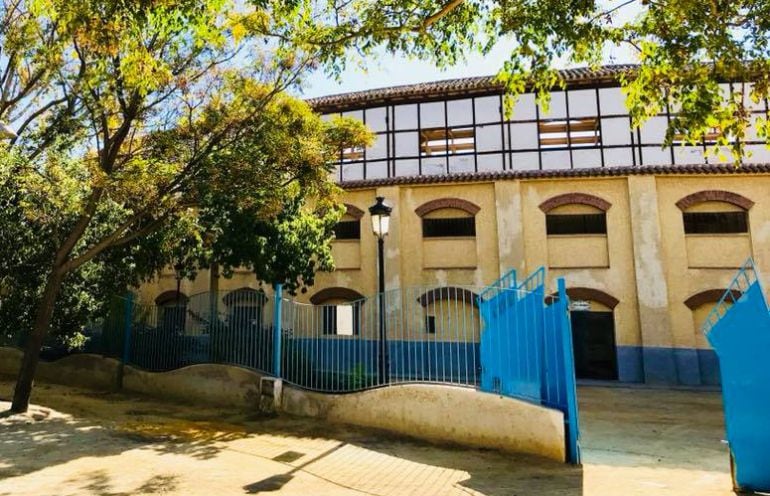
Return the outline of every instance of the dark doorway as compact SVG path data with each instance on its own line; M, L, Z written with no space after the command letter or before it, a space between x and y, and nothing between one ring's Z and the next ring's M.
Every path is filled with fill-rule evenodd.
M617 380L618 374L613 312L571 311L571 317L576 374L577 378L586 379L611 380Z

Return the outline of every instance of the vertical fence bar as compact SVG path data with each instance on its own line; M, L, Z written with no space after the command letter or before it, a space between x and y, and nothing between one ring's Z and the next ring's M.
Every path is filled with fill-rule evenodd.
M274 285L274 314L273 319L274 323L273 336L273 371L276 378L281 378L281 365L282 357L281 340L282 336L281 327L282 285L281 282Z
M123 325L124 329L123 352L123 364L126 364L130 362L131 349L133 314L133 299L134 297L132 293L127 293L124 304L124 314Z
M566 410L565 427L567 431L567 451L568 461L573 464L580 464L581 458L580 454L577 398L571 327L569 323L568 304L565 281L562 277L557 282L559 297L557 304L559 305L559 330L562 341L562 352L564 369L564 378L566 393Z
M116 383L117 389L122 389L123 386L124 370L125 365L129 363L131 352L132 328L133 318L132 320L133 310L133 293L127 293L123 306L123 341L122 360L120 363L117 374Z

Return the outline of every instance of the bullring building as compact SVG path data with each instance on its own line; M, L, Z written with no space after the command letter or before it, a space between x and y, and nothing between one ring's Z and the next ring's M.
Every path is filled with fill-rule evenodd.
M563 72L567 88L552 92L549 111L539 108L532 93L523 94L508 118L503 111L503 90L492 77L475 77L363 91L311 99L312 106L325 116L342 115L360 119L377 134L372 147L341 150L334 177L343 190L347 212L338 227L333 249L337 271L318 274L315 284L303 298L314 304L352 301L378 292L377 239L371 232L368 208L381 196L393 208L385 248L385 284L388 289L415 287L450 288L433 294L434 298L453 299L466 294L451 288L488 285L512 268L524 274L544 265L551 279L564 276L573 306L572 319L574 345L581 350L577 366L578 378L693 385L719 385L718 363L699 327L744 260L753 256L761 272L770 273L770 153L757 134L745 136L750 157L740 167L706 155L710 136L698 147L682 142L662 147L671 112L653 117L638 129L632 128L618 76L632 66L609 66L597 71L570 69ZM243 271L228 279L202 273L196 280L180 282L185 297L211 289L245 292L259 287L252 274ZM161 307L169 302L177 284L170 270L153 283L140 288L140 297ZM767 101L750 105L756 116L768 116Z

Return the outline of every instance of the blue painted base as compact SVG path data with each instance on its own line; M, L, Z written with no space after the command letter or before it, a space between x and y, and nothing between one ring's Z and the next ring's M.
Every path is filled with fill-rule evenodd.
M623 382L693 386L702 385L721 385L718 359L714 351L709 349L674 348L629 346L618 346L617 351L619 381Z

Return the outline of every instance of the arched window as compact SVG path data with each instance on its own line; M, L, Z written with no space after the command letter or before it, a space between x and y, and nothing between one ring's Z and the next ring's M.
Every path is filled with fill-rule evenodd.
M689 195L679 200L676 205L682 212L683 230L689 268L737 268L751 253L751 244L749 236L749 225L748 210L754 205L751 200L732 192L717 190L706 190Z
M226 306L228 311L228 324L233 329L254 330L263 328L263 310L266 297L263 291L247 287L234 290L223 297L223 302Z
M605 200L592 195L581 193L569 193L553 197L541 204L540 208L546 215L546 229L547 235L570 235L607 234L606 211L610 208L611 204Z
M753 205L752 201L740 195L726 191L714 190L696 192L677 201L677 205L683 213L684 234L735 234L748 232L748 217L747 212Z
M478 306L478 295L466 288L447 286L430 289L419 296L416 301L424 308L424 332L444 339L464 341L469 342L478 340L479 319Z
M445 198L428 202L422 205L414 211L422 218L422 228L423 238L462 237L475 237L476 233L475 216L481 208L468 201L455 198Z
M361 308L365 300L361 294L348 288L335 287L322 289L310 298L311 304L320 306L322 331L326 335L359 335L361 331Z
M430 201L417 208L415 212L421 218L423 267L427 269L472 268L477 267L476 226L476 215L481 208L469 201L456 198L443 198Z
M165 331L183 334L186 324L187 306L189 299L184 293L173 291L167 291L160 294L155 300L158 315L157 322L159 328Z
M345 204L346 209L346 213L336 225L334 229L336 240L359 240L361 231L361 219L364 214L363 210L349 204Z
M697 293L686 299L684 303L690 310L692 315L693 329L695 336L695 343L698 360L698 368L700 375L700 383L710 385L720 385L720 376L718 360L715 353L711 347L702 330L703 325L715 305L727 291L726 289L708 289ZM729 308L741 295L739 291L733 290L731 296L724 300L725 308Z
M612 206L609 202L596 196L584 193L569 193L555 196L540 204L539 208L544 212L548 252L548 263L550 268L604 268L609 266L609 253L607 241L607 210Z

